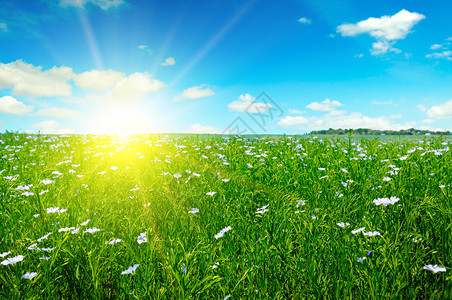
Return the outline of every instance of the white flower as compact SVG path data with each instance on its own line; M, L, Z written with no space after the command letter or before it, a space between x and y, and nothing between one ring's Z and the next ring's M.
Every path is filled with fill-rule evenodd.
M232 227L230 226L228 226L224 228L217 234L215 236L216 239L223 237L226 232L232 229Z
M80 228L79 226L78 228L77 228L71 232L71 234L75 234L79 232Z
M66 228L61 228L57 231L59 232L63 232L75 230L75 227L64 227Z
M109 169L113 170L117 170L119 168L117 166L113 166Z
M46 234L45 235L38 239L37 238L37 242L41 242L41 241L46 239L53 233L51 232L50 232Z
M211 267L211 269L215 269L219 266L219 262L215 262Z
M391 178L389 177L384 177L382 180L386 182L391 181Z
M422 268L428 270L429 270L435 273L442 272L446 272L446 268L444 267L439 267L437 264L433 266L431 265L427 265Z
M113 240L109 242L105 242L105 244L108 244L112 245L118 243L122 241L121 239L113 239Z
M210 196L214 196L212 195L216 194L216 192L210 192L206 193L206 195Z
M392 196L389 198L378 198L373 200L373 204L374 202L377 206L383 204L385 206L392 204L392 205L399 201L400 199L396 197Z
M41 183L46 185L51 184L55 182L54 180L47 179L43 179L45 180L40 181Z
M344 169L346 168L341 168L340 170L345 173L348 173L348 170Z
M229 182L231 180L229 179L222 179L223 182Z
M187 212L190 213L195 214L199 212L199 209L197 208L192 208L191 211Z
M373 231L362 233L366 236L378 236L376 235L380 236L381 235L380 232L376 231Z
M8 258L0 263L3 265L14 264L23 260L24 256L20 255L10 258Z
M269 210L267 209L269 205L268 203L267 205L265 205L260 208L259 207L255 213L256 214L263 214Z
M337 223L338 226L344 228L346 227L344 226L350 226L350 224L348 223L340 222L342 223Z
M363 231L364 229L365 231L365 227L361 227L361 228L351 231L352 234L355 234Z
M87 220L86 221L81 223L80 225L82 226L86 226L91 220L89 219Z
M39 257L40 260L48 260L52 258L52 256L45 256L43 257Z
M141 235L137 237L137 240L138 244L146 243L147 241L147 236L146 238L147 231L139 234Z
M174 174L173 177L177 179L180 179L178 178L182 177L182 175L177 173L178 174Z
M22 278L29 279L31 280L32 279L36 276L37 276L37 273L35 272L29 273L31 272L29 272L25 273L23 276L22 274Z
M133 265L135 266L131 266L126 270L122 272L121 271L121 275L129 274L134 273L137 268L140 265L138 264Z
M101 230L95 227L92 228L87 229L82 233L94 233L98 231L99 231Z
M12 253L10 252L12 251L7 251L9 252L5 252L1 254L0 255L1 259L2 258Z
M67 211L67 209L61 209L58 207L49 207L51 208L47 208L46 210L48 214L53 213L63 213Z

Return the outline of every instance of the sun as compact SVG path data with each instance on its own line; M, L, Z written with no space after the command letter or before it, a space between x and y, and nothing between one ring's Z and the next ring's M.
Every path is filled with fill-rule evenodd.
M108 107L104 107L91 117L92 131L98 134L116 135L120 138L126 138L131 135L136 134L152 133L153 121L145 112L145 108L138 106L133 106L122 104L115 104Z

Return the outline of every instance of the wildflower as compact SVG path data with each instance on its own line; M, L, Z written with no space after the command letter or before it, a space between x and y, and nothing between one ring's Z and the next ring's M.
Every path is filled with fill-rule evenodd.
M14 264L23 260L24 256L20 255L10 258L8 258L0 263L3 265Z
M173 177L177 179L178 179L183 176L180 174L174 174Z
M0 257L2 257L2 258L12 253L10 252L12 251L7 251L9 252L5 252L1 254L0 253Z
M34 193L29 191L26 191L24 192L20 195L27 196L34 196Z
M195 214L199 212L199 209L197 208L192 208L191 211L187 212L190 213Z
M138 264L133 265L135 266L131 266L126 270L122 272L121 271L121 275L129 274L134 273L137 268L140 265Z
M53 257L51 256L45 256L43 257L39 257L40 260L49 260Z
M351 231L352 234L356 234L363 231L364 229L365 231L365 227L361 227L361 228Z
M87 219L87 220L79 225L83 226L86 226L91 220L92 219Z
M269 205L268 203L267 205L265 205L260 208L259 207L255 214L263 214L269 210L267 209Z
M217 193L215 192L207 192L206 195L211 196L212 196Z
M373 201L377 206L383 204L385 206L392 204L392 205L399 201L400 199L396 197L392 196L389 198L378 198L373 200Z
M45 235L38 239L37 238L37 242L41 242L41 241L46 239L53 233L51 232L50 232L46 234Z
M113 240L109 242L105 242L105 244L108 244L112 245L118 243L122 241L121 239L113 239Z
M357 262L359 263L368 258L365 257L361 257L363 258L358 258Z
M372 256L373 251L372 253L372 251L368 251L367 254L368 256Z
M363 235L368 236L379 236L381 235L380 232L376 231L369 231L371 232L367 232L363 233Z
M338 225L340 227L345 228L346 226L350 226L350 223L346 223L343 222L335 224Z
M50 190L44 190L39 193L40 196L48 192Z
M341 168L340 170L345 173L349 173L348 170L344 169L346 168Z
M41 248L42 251L49 252L53 251L53 250L57 248L55 247L51 248Z
M231 180L229 179L222 179L223 182L229 182Z
M98 231L99 231L101 230L95 227L87 229L82 233L92 233L92 234Z
M223 237L226 232L232 229L232 227L230 226L228 226L224 228L217 234L215 236L216 239Z
M182 263L181 266L181 271L186 274L187 272L186 264L184 263Z
M444 267L439 267L437 264L433 266L431 265L427 265L422 268L428 270L429 270L435 273L442 272L446 272L446 268Z
M137 237L137 240L138 244L146 243L147 241L147 236L146 238L147 231L144 232L139 234L141 235Z
M391 178L387 177L384 177L382 180L386 182L391 181Z
M45 180L39 181L43 184L46 185L51 184L56 182L53 180L47 179L43 179Z
M219 262L215 262L210 268L212 269L216 269L219 265Z
M31 272L29 272L25 273L23 276L22 274L22 278L29 279L31 280L32 279L36 276L37 276L37 273L35 272L29 273Z
M63 213L67 211L67 209L61 209L58 207L49 207L51 208L47 208L46 210L48 214L53 213Z
M109 169L113 170L117 170L119 168L117 166L113 166Z

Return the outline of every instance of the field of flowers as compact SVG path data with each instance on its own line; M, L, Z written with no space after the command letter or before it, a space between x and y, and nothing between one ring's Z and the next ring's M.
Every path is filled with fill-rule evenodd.
M112 136L55 136L6 133L0 136L0 299L32 298L81 299L129 298L144 299L265 299L336 298L345 299L376 298L406 299L421 298L452 298L452 166L451 141L443 137L405 140L311 137L299 137L139 136L122 139Z

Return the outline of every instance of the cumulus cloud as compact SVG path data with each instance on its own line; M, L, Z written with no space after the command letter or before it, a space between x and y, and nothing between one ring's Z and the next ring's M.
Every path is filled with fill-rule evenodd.
M186 131L185 133L204 134L217 134L221 133L220 129L216 128L218 127L210 126L204 126L198 123L191 125Z
M448 50L445 50L447 51L440 52L429 54L426 55L427 58L442 59L452 60L452 51Z
M207 85L202 84L202 85L191 87L185 90L184 90L182 94L175 97L174 100L179 101L181 101L187 99L195 99L214 95L215 93L206 86Z
M0 30L4 30L2 31L7 32L7 24L5 23L0 23Z
M8 114L23 115L33 111L33 106L28 106L21 102L16 100L14 97L8 96L4 96L0 98L0 113L3 114Z
M167 57L163 63L161 63L161 66L171 66L176 64L174 63L176 63L174 58L172 57L168 57L168 59Z
M306 107L312 110L317 111L324 111L324 112L328 111L332 111L336 109L336 107L344 105L338 101L334 100L331 100L327 98L327 99L321 102L322 103L317 102L313 102L307 105Z
M398 40L405 38L407 34L411 32L412 27L426 17L424 15L414 12L413 13L404 9L392 16L383 16L379 18L371 17L357 23L346 23L337 27L337 32L344 36L349 36L353 37L362 34L368 34L377 40L376 42L372 44L371 55L380 55L388 52L389 51L399 53L400 49L393 48L394 43Z
M308 24L311 24L311 20L305 17L303 17L298 20L300 23Z
M57 67L55 66L50 69L43 71L41 66L36 66L26 63L21 60L17 60L17 61L5 64L0 63L0 88L12 88L12 93L16 95L36 97L51 96L71 96L71 86L68 82L74 75L71 68L65 67Z
M106 10L113 7L118 7L124 3L124 1L122 0L60 0L60 6L66 7L68 6L73 7L84 8L86 4L90 3L93 5L99 6L101 9Z
M89 71L79 74L74 77L74 81L79 87L83 88L87 88L96 90L100 90L110 88L119 81L120 81L127 77L124 73L116 71L110 69L105 71L95 70Z
M248 94L242 95L244 94L240 95L237 101L234 101L229 104L228 103L228 108L233 111L245 112L252 113L260 113L264 112L269 109L272 108L271 104L267 103L259 102L255 102L256 98Z
M45 116L63 118L75 118L81 116L82 114L80 111L68 109L60 108L48 108L46 109L42 109L37 111L34 115L41 116Z
M152 76L146 72L140 73L136 72L121 80L114 85L110 95L111 100L122 100L131 99L143 96L151 92L155 92L164 87L166 85L158 79L149 78Z
M439 105L433 106L430 108L426 110L426 115L427 119L433 120L444 119L452 119L452 100L450 100L446 102Z
M300 116L290 117L292 116L286 116L277 123L278 126L285 127L296 125L304 124L308 124L308 122L309 122L307 118Z

